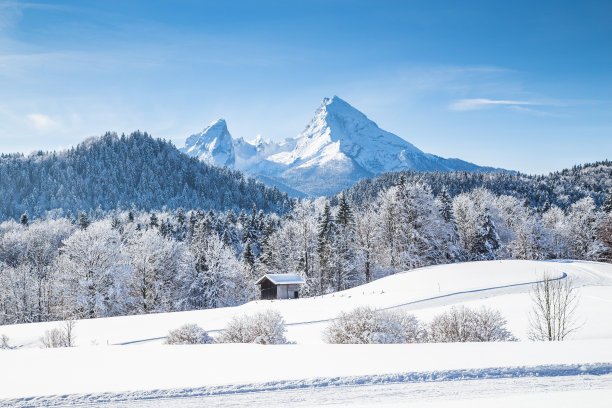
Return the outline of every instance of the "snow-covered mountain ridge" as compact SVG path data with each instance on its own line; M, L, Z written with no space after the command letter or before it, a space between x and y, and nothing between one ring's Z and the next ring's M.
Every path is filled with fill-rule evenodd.
M410 169L421 171L495 171L499 169L483 167L458 159L448 159L425 153L407 141L394 134L380 128L364 114L340 98L336 96L325 98L304 130L294 138L289 138L280 143L265 141L259 136L255 141L247 141L242 138L233 139L228 131L226 122L221 119L211 124L200 133L190 136L181 151L210 163L236 168L261 179L266 183L297 190L307 195L322 195L335 193L356 183L359 179L376 175L386 172Z

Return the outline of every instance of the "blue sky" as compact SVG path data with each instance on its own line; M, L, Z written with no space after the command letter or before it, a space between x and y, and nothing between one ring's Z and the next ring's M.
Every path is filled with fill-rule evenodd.
M339 95L380 125L427 152L530 173L541 173L612 157L612 4L608 1L357 1L77 1L25 2L0 0L0 152L61 149L106 131L127 132L139 129L182 145L185 138L221 116L226 119L232 136L252 139L258 134L277 141L300 133L325 95Z

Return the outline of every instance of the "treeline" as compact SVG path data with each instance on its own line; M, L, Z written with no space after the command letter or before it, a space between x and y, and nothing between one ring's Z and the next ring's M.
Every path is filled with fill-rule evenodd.
M291 208L292 200L276 188L271 188L237 171L208 165L179 152L171 143L150 137L147 133L135 132L128 136L109 133L101 137L90 139L69 150L49 153L39 152L26 156L19 154L1 154L0 162L0 220L15 219L25 212L32 218L66 216L76 216L80 211L100 215L114 210L135 208L146 210L212 208L216 210L239 209L250 209L254 204L265 211L282 213Z
M589 195L563 209L553 204L545 209L529 206L526 201L510 195L499 195L480 187L453 197L444 190L436 195L428 185L400 178L399 183L381 192L373 199L356 205L344 193L335 200L324 198L298 201L292 210L280 216L255 208L237 214L231 210L225 212L184 210L155 212L117 211L95 221L82 214L75 218L61 217L31 220L24 214L19 220L0 223L0 320L2 324L73 318L86 318L219 307L238 304L257 298L255 280L264 273L297 273L305 279L302 296L312 296L346 289L399 271L431 265L464 261L502 259L574 259L612 261L612 199L610 195L600 208Z
M387 173L371 179L363 179L346 192L349 199L356 204L372 201L383 191L399 183L401 179L411 182L418 182L428 185L434 195L438 196L444 189L451 197L483 187L496 195L509 195L526 202L527 206L537 210L545 210L554 205L565 210L574 203L586 197L593 198L595 205L601 206L612 189L612 162L607 160L590 164L580 165L546 175L528 175L510 172L428 172L406 171Z
M411 182L400 178L399 184L380 192L376 198L358 206L351 203L345 194L340 195L334 207L325 199L301 202L293 211L283 218L277 231L271 235L264 247L263 270L276 272L297 272L306 278L308 294L318 294L347 288L395 272L431 265L466 261L504 259L556 259L561 258L612 261L612 198L608 198L600 210L591 197L581 199L564 210L554 204L545 210L529 207L524 201L509 195L496 195L483 187L452 197L443 189L437 197L426 184Z
M195 211L185 212L180 209L172 212L150 213L120 212L92 223L83 212L77 219L62 218L31 221L24 214L19 222L9 221L0 224L0 324L101 317L208 308L241 304L255 298L255 260L261 253L261 242L279 223L277 215L264 215L263 211L241 212L238 216L232 210L222 213Z

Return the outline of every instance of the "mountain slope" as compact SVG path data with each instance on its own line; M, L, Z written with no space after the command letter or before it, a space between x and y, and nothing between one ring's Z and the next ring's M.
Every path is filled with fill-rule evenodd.
M19 155L3 155L0 160L0 220L17 219L26 211L31 217L44 216L48 210L72 215L81 211L100 210L105 211L134 206L145 210L182 207L186 209L199 208L222 210L231 209L251 209L254 204L265 211L282 211L290 207L290 199L276 188L270 188L251 178L247 178L240 172L209 165L180 153L171 143L158 139L154 139L145 133L136 132L128 136L118 136L110 133L98 138L92 138L69 150L49 153L41 152L27 156Z
M233 140L235 155L235 165L229 159L226 165L245 171L268 182L272 180L312 196L332 194L351 186L361 179L387 172L411 169L419 171L495 171L499 169L483 167L457 159L448 159L425 153L410 143L394 134L380 128L365 115L335 95L333 98L325 98L302 133L279 144L261 141L247 142L242 139ZM200 139L194 135L187 139L183 152L219 165L225 158L212 157L206 147L217 136L210 127L202 131Z
M286 165L287 169L282 173L282 177L289 185L313 195L334 193L341 189L349 187L361 179L386 172L410 169L421 171L451 171L458 170L479 171L491 171L496 169L482 167L457 159L446 159L423 152L410 143L395 135L379 128L377 124L369 119L362 113L335 95L333 98L325 98L305 130L296 137L295 147L292 151L281 153L268 157L268 161Z

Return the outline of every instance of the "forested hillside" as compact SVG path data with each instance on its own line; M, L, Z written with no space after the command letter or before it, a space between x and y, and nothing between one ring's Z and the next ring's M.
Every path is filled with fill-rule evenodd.
M256 279L265 273L297 273L305 279L300 295L312 296L350 288L396 272L431 265L476 260L513 259L577 259L612 262L612 195L599 210L590 196L582 199L563 210L555 205L544 211L525 206L524 201L508 195L496 195L483 187L451 198L445 191L436 197L425 184L404 182L383 191L367 205L357 206L342 195L333 204L330 199L302 200L282 216L253 208L239 213L192 210L142 212L138 211L112 211L104 218L93 220L83 213L76 219L66 217L30 220L25 217L0 223L0 324L76 318L85 318L220 307L239 304L256 298Z
M105 135L63 152L1 156L0 161L0 209L4 222L0 222L0 324L210 308L238 304L257 298L255 281L264 273L296 273L305 279L301 295L312 296L347 289L396 272L430 265L477 260L510 259L578 259L612 262L612 162L605 161L543 176L502 173L395 172L362 181L341 195L294 201L275 188L268 187L233 170L211 166L181 153L171 144L136 131L129 136Z
M260 209L281 213L291 208L291 200L277 189L268 187L236 171L207 165L178 151L171 143L150 137L147 133L135 132L128 136L108 133L98 138L92 138L69 150L49 153L38 152L27 156L16 154L0 156L0 219L17 219L26 211L30 218L38 218L50 211L58 215L74 216L80 212L96 210L102 213L119 208L127 209L133 207L146 210L175 209L180 208L251 209L254 204Z
M588 196L592 197L596 206L601 206L612 189L612 162L607 160L590 164L578 165L571 168L545 175L527 175L519 173L503 172L431 172L405 171L386 173L374 178L363 179L353 187L347 190L347 195L354 203L362 203L372 201L380 192L400 183L401 178L410 183L415 181L428 185L434 195L439 195L444 189L451 197L482 187L497 195L509 195L522 200L526 200L526 204L535 209L546 209L553 205L566 209L572 204Z

